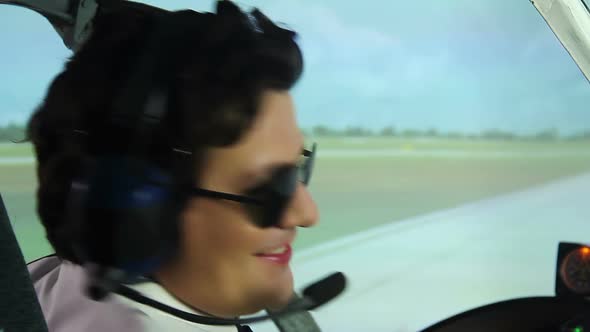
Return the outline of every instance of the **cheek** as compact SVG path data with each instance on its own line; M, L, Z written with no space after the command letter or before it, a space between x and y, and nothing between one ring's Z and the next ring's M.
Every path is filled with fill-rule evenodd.
M190 206L184 216L181 228L183 245L187 254L193 256L199 256L201 261L205 260L215 264L220 264L226 261L234 263L238 260L246 258L256 251L259 241L257 234L253 232L245 214L231 203L203 200L199 200Z
M253 313L267 306L275 304L282 305L290 298L293 285L292 276L289 268L279 268L261 261L252 255L261 249L261 245L272 238L273 233L259 228L250 223L246 214L242 209L223 202L208 202L204 200L187 209L181 225L182 242L180 257L181 274L194 285L199 296L211 290L216 290L211 296L237 305L241 313Z

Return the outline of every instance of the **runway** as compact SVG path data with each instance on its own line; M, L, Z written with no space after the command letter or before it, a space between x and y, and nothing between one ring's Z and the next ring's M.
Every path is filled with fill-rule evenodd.
M353 159L394 157L397 158L408 157L421 158L430 157L434 158L495 159L530 158L585 158L590 156L590 150L570 149L545 149L536 151L520 150L484 151L480 151L453 149L414 149L408 150L396 148L374 148L356 149L344 148L342 149L322 149L318 157L322 159L344 158ZM35 157L31 156L20 157L8 156L0 156L0 166L23 164L32 164L36 162Z
M465 205L459 207L389 224L296 253L292 265L298 289L334 271L341 271L348 277L349 286L346 292L331 303L313 313L323 331L352 332L364 331L381 332L417 331L447 317L468 309L493 302L518 297L553 294L555 262L558 241L590 242L590 172L526 190ZM277 331L271 323L252 325L255 331Z

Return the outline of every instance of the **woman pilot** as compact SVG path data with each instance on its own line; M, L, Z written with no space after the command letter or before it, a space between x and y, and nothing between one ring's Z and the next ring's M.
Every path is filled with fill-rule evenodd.
M297 227L311 227L318 222L318 209L306 186L313 154L303 148L304 140L297 124L290 90L302 73L302 55L292 31L279 27L257 10L247 14L229 1L219 1L216 13L170 12L138 4L98 12L91 36L66 64L50 86L47 95L28 123L28 136L35 148L38 180L37 209L48 238L56 253L28 265L50 331L235 331L248 329L239 325L215 326L187 321L119 295L94 294L103 301L88 299L85 286L93 282L89 269L104 284L134 275L144 276L134 283L126 279L131 288L174 309L212 317L233 318L266 309L275 310L285 307L293 294L293 277L289 264ZM96 289L110 288L98 282Z

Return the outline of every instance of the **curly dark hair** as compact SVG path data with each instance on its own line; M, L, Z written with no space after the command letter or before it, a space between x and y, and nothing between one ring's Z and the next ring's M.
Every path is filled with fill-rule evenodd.
M178 146L194 154L187 172L198 173L206 148L226 146L236 143L251 124L256 115L261 94L265 89L288 90L298 81L303 69L302 53L295 40L296 34L292 31L278 26L257 10L247 14L229 1L219 1L216 13L192 13L203 28L200 33L182 34L182 51L171 77L174 85L169 97L173 102L154 141L148 152L149 159L166 170L173 167L169 151ZM94 22L93 33L83 46L65 63L65 68L53 81L44 100L31 117L27 126L27 139L34 145L37 161L38 188L37 193L37 210L49 241L59 257L81 265L72 247L72 240L66 221L66 206L71 184L87 157L115 150L127 143L130 135L124 133L114 134L109 127L108 119L113 113L113 104L128 80L130 69L141 54L157 16L173 13L143 5L136 5L115 10L99 11Z

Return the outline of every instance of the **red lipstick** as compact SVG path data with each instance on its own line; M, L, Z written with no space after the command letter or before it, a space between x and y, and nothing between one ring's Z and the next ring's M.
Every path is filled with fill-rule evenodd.
M256 254L255 256L268 261L276 264L285 265L289 264L290 261L292 256L292 250L291 245L287 244L284 246L284 250L280 253L268 253Z

